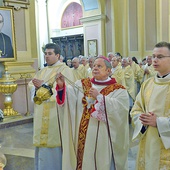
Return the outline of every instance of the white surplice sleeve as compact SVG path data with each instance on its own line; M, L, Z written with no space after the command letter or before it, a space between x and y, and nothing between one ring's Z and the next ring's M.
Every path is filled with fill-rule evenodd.
M165 148L168 149L170 148L170 117L157 117L157 126L160 136Z
M30 92L31 101L34 102L33 100L35 93L35 87L32 82L31 80L28 84L28 85Z
M100 93L97 97L97 101L95 105L94 104L95 110L96 111L92 112L91 117L95 118L100 121L106 122L106 116L104 102L104 98L102 97L105 97L101 94Z
M138 136L140 133L142 126L143 126L140 120L139 121L139 116L142 114L137 114L135 115L134 115L133 119L135 127L134 130L132 140L135 140Z

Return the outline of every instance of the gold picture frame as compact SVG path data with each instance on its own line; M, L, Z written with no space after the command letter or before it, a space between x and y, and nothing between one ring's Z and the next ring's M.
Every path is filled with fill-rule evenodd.
M87 41L88 45L88 55L91 56L97 56L98 55L97 44L97 39L92 39L94 40L89 40Z
M7 61L15 61L17 57L16 56L16 46L14 24L14 13L13 8L5 7L0 7L0 62Z

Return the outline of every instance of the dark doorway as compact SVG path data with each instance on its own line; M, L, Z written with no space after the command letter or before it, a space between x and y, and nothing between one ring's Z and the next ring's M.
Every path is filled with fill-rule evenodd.
M72 59L74 57L78 57L80 55L84 55L84 38L83 34L77 34L79 35L74 35L58 37L53 37L51 38L53 43L55 43L59 45L61 49L61 56L62 54L65 58L65 60L70 59Z

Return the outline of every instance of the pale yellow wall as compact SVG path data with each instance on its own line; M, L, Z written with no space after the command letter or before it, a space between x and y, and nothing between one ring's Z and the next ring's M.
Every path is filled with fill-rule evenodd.
M31 36L30 40L31 44L31 54L32 58L38 58L37 41L38 43L37 36L37 30L36 32L37 28L36 21L35 14L36 16L35 10L36 12L35 5L35 1L30 1L29 12L29 16L30 28Z
M143 58L147 55L151 54L155 44L160 41L165 40L163 41L168 41L170 36L169 33L169 19L170 21L169 12L169 0L149 0L151 1L145 0L141 1L137 0L128 0L126 1L122 0L116 1L118 0L98 0L99 5L99 9L87 11L84 11L83 19L84 21L87 17L90 23L86 22L83 23L84 27L85 41L85 48L87 48L87 41L86 37L91 38L85 35L89 33L86 30L86 26L93 25L94 23L99 21L98 19L90 20L90 18L95 18L95 16L105 16L105 20L102 21L101 28L100 30L104 32L102 32L97 35L101 36L101 42L97 37L100 48L98 50L104 55L111 51L114 52L120 52L124 57L131 56L135 56L139 59Z
M122 0L118 1L113 1L113 4L112 9L114 12L114 21L115 37L115 43L114 41L115 47L115 52L119 52L124 53L122 52L126 51L126 46L128 45L125 45L126 39L127 26L126 17L126 8L125 10L126 1Z
M110 6L106 5L106 14L113 17L113 21L106 22L106 30L109 31L113 30L111 34L112 38L112 42L109 37L110 33L106 32L106 44L112 43L112 52L120 52L124 57L131 56L135 56L139 59L143 58L147 55L151 54L155 44L160 41L170 41L170 0L141 0L143 1L135 0L128 0L126 1L122 0L116 1L118 0L113 0L111 4L111 10ZM106 47L107 50L111 51L111 50L108 44ZM110 11L110 13L107 12Z

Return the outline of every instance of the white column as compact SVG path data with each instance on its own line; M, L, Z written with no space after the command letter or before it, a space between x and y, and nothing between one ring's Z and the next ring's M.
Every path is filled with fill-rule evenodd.
M39 68L42 68L45 61L44 60L44 55L42 51L43 44L44 45L48 43L49 43L49 38L50 40L49 36L48 25L48 21L47 6L48 0L36 0L36 16L37 30L37 34L38 38L37 36L38 43L37 41L38 45L39 49L38 48L39 56L38 55L39 63Z

